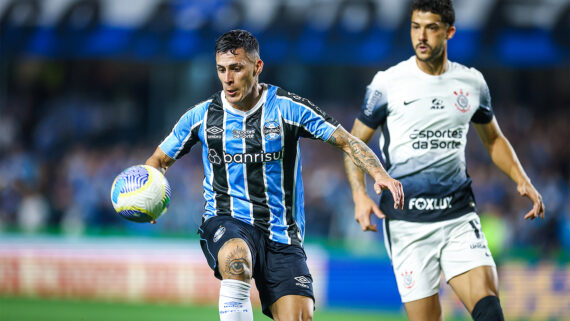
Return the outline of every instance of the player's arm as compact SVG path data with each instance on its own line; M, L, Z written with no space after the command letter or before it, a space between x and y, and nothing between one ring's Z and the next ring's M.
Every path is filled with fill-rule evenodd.
M145 164L148 165L152 166L156 168L162 172L164 174L169 167L176 161L170 157L166 154L158 147L157 147L153 154L146 160Z
M483 144L489 153L491 158L495 165L513 180L517 185L517 189L521 196L527 196L533 203L533 208L523 217L526 219L534 219L538 217L544 218L545 208L542 197L535 188L523 168L514 150L509 142L502 132L494 116L488 124L481 124L473 123L474 127L481 139Z
M164 174L168 168L169 167L176 161L167 155L158 147L157 147L154 153L146 160L145 165L149 165L159 170ZM152 220L148 223L155 224L156 220Z
M164 174L168 168L169 167L176 161L167 155L158 147L157 147L153 154L146 160L145 165L149 165L159 170ZM155 224L156 220L152 220L148 223Z
M355 200L360 197L367 196L365 184L364 173L358 166L354 163L349 155L345 153L344 156L344 162L345 168L347 175L351 188L353 196ZM356 119L355 120L350 134L367 144L375 133L375 130L362 123L360 120Z
M400 182L390 177L383 167L378 158L370 148L361 140L348 133L342 126L339 126L328 140L329 143L343 150L354 164L363 171L367 173L375 180L374 189L378 195L384 189L388 189L392 194L394 201L394 208L403 208L404 196L402 185ZM376 230L375 226L370 225L369 214L365 217L356 217L364 230ZM378 210L375 214L383 218L383 214ZM362 181L362 186L365 184Z
M355 208L354 213L356 221L360 224L363 231L377 231L376 225L370 224L370 217L373 212L378 218L385 218L385 216L379 208L375 201L368 196L365 183L364 172L354 163L349 155L345 153L344 156L344 163L347 176L351 189ZM368 143L375 133L375 129L371 128L363 123L359 119L355 119L351 133L352 135L366 143Z

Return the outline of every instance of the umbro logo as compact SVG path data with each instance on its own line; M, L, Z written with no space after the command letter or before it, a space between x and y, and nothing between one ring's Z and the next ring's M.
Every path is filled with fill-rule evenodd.
M216 126L212 126L205 130L208 132L208 133L216 135L221 133L224 130Z
M412 100L408 101L405 101L403 102L404 106L410 105L411 104L421 99L419 98L417 99Z
M208 132L207 138L210 139L221 139L222 137L221 133L224 131L223 129L216 126L211 126L206 129L207 134Z
M297 281L295 285L301 287L308 289L310 288L310 286L311 280L307 278L304 276L293 277Z

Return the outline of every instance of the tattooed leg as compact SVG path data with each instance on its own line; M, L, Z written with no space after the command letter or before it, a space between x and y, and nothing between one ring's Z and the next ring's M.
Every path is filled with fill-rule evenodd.
M252 258L249 248L244 240L238 238L234 238L225 242L218 254L218 268L223 279L221 282L219 298L219 309L220 321L253 321L253 313L250 299L250 295L252 272Z
M249 248L244 240L236 238L226 241L218 253L218 269L223 279L229 279L238 280L250 283L252 276L252 257Z

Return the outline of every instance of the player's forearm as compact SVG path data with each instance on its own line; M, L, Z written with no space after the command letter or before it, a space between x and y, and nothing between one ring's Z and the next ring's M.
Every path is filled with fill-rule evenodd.
M161 151L158 147L153 154L146 160L145 164L153 167L158 169L159 170L164 174L168 168L169 167L174 163L174 160L169 157Z
M487 147L492 160L496 166L508 176L518 185L520 185L526 182L530 182L529 178L526 174L514 150L509 142L505 137L501 135L490 145Z
M351 135L348 135L347 140L347 144L344 149L346 154L350 157L354 165L371 176L376 181L384 179L389 177L388 173L385 170L376 154L361 140ZM355 181L359 180L363 182L365 177L360 178L355 176ZM361 186L357 183L356 187L364 187L364 182ZM359 193L359 190L355 191Z
M148 165L153 167L163 172L163 173L165 172L165 168L161 166L160 161L160 160L152 156L146 160L145 165Z
M329 143L343 150L357 167L368 174L376 180L380 180L389 177L387 173L384 169L379 159L371 149L361 140L348 133L344 128L339 127L328 140ZM358 184L356 186L358 189Z
M344 163L347 176L352 192L354 198L360 195L366 195L366 186L363 171L355 165L351 158L345 152L344 157Z

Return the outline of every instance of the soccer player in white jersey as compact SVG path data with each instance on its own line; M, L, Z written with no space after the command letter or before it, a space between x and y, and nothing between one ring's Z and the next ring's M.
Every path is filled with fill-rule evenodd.
M203 252L216 277L221 279L219 310L221 321L253 320L249 295L251 278L255 280L264 313L275 320L312 320L314 304L311 275L306 263L306 256L302 246L305 222L303 189L299 149L299 139L303 137L323 140L341 149L375 180L375 190L389 189L396 200L394 207L402 208L404 195L401 184L386 173L378 158L368 146L348 133L338 122L308 100L273 85L258 83L263 67L257 40L252 34L244 30L231 30L216 40L215 53L217 73L223 88L208 99L194 106L183 115L146 163L164 171L197 144L202 145L202 160L205 176L203 183L206 203L199 233Z
M544 205L541 197L526 174L509 142L502 133L492 111L489 90L480 71L447 60L447 42L455 34L453 5L450 0L415 0L411 8L411 40L416 55L384 71L378 72L368 87L364 103L353 125L352 134L367 143L378 128L381 132L380 146L388 173L402 183L406 194L404 211L393 211L390 205L393 201L389 194L382 193L378 207L366 193L362 172L345 158L345 166L351 186L355 205L355 217L364 231L376 231L370 220L372 213L384 220L385 244L391 258L400 294L410 321L443 320L438 294L441 272L475 320L504 320L498 296L498 282L496 268L480 225L470 179L466 172L465 151L467 131L471 122L479 135L493 162L516 183L518 192L532 201L533 206L524 219L544 218Z

